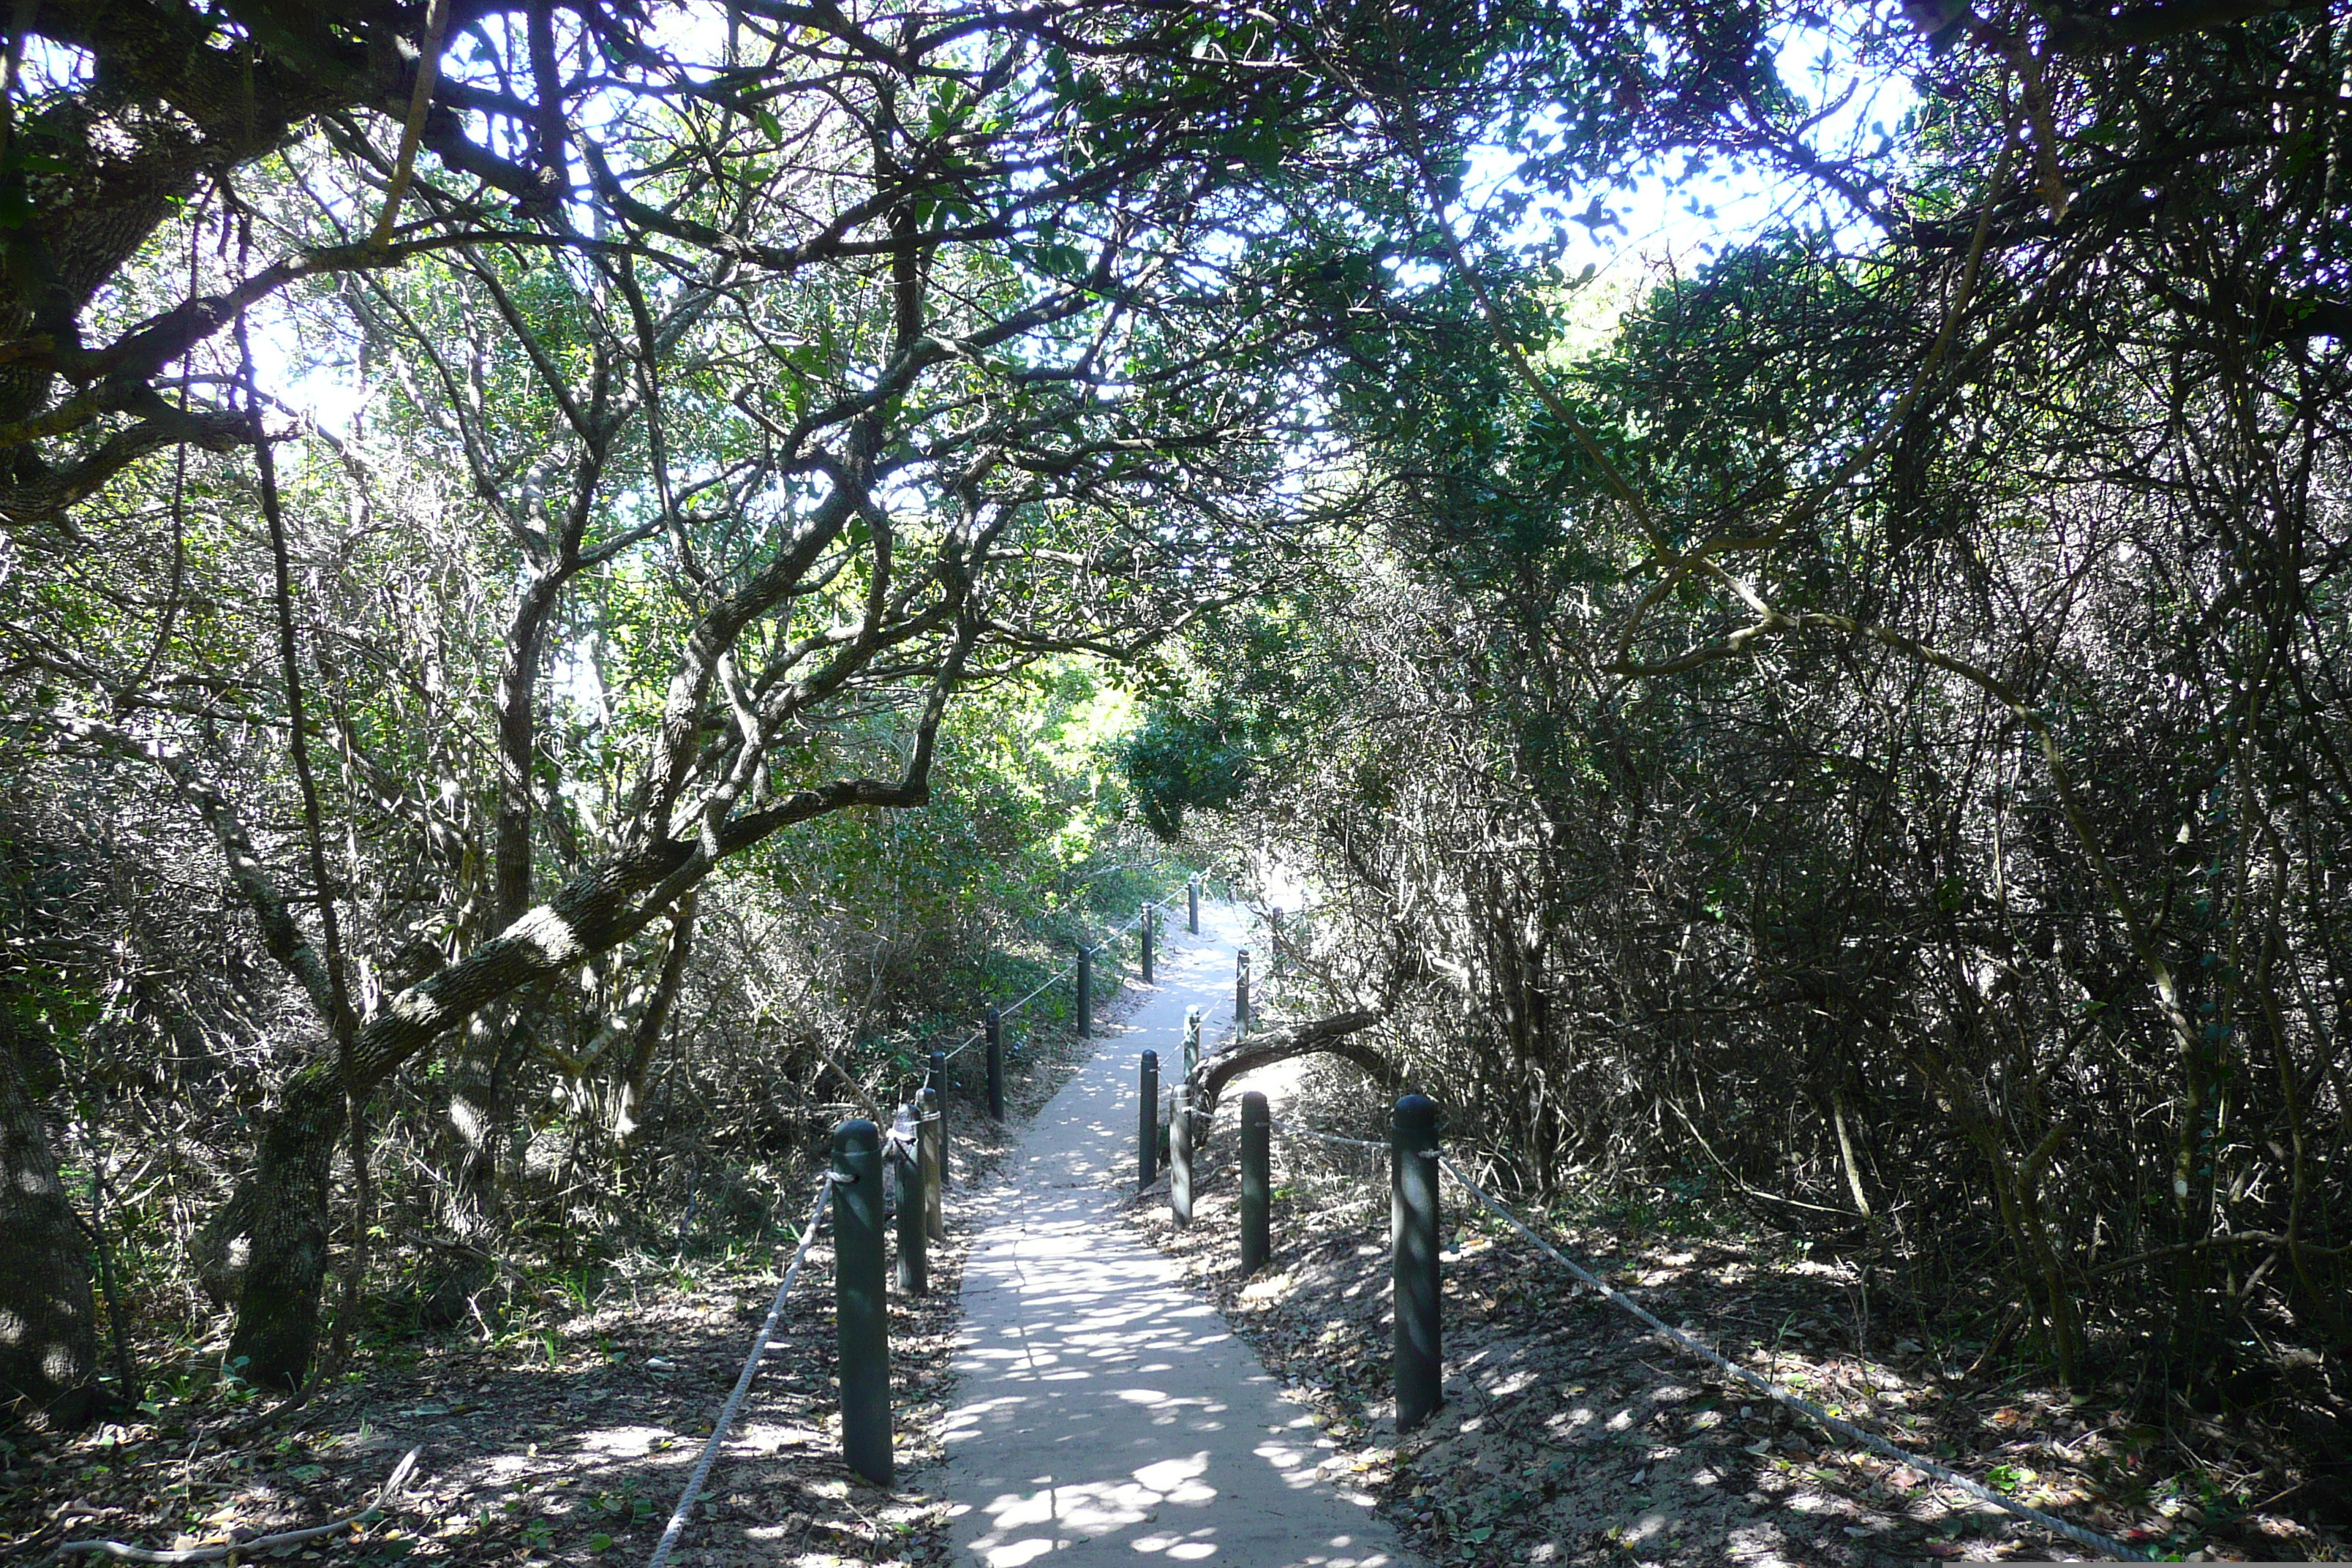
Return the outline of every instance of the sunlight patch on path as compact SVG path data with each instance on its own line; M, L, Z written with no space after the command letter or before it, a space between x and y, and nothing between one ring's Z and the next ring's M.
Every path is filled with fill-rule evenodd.
M1160 1052L1164 1083L1180 1059L1186 1006L1229 1017L1238 912L1204 905L1201 938L1171 930L1157 986L1126 1025L1108 1026L1099 1050L1027 1130L1003 1185L982 1200L989 1217L965 1268L958 1398L945 1435L957 1562L986 1568L1202 1563L1213 1568L1403 1568L1407 1561L1386 1524L1316 1478L1328 1444L1208 1303L1182 1286L1178 1267L1132 1236L1118 1215L1136 1177L1137 1058L1145 1047Z

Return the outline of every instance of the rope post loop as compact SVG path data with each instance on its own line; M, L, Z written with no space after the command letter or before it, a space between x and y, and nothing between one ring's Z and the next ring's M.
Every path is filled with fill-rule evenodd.
M1157 1174L1158 1131L1157 1119L1159 1094L1159 1058L1156 1050L1146 1049L1141 1053L1139 1074L1139 1193L1150 1186Z
M1092 1035L1092 970L1093 948L1082 945L1077 949L1076 986L1077 1033L1082 1039Z
M1192 1217L1193 1155L1194 1136L1192 1088L1188 1082L1177 1087L1170 1130L1171 1176L1170 1205L1175 1225L1188 1228Z
M938 1184L943 1193L949 1182L949 1126L947 1119L948 1089L947 1075L947 1054L941 1050L933 1050L929 1055L927 1087L937 1094L936 1113L939 1118L939 1158Z
M924 1229L929 1240L946 1241L943 1196L945 1182L945 1123L937 1091L926 1087L919 1101L917 1127L917 1157L920 1173Z
M928 1293L928 1258L924 1217L927 1205L925 1163L918 1151L894 1137L887 1152L897 1172L898 1198L896 1217L896 1249L893 1286L903 1296L921 1296ZM900 1106L897 1130L913 1131L919 1140L921 1124L915 1106Z
M991 1006L984 1016L988 1112L993 1121L1002 1123L1004 1120L1003 1021L999 1010Z
M1140 980L1146 985L1155 984L1155 939L1156 908L1148 904L1143 910L1140 927Z
M1441 1406L1443 1373L1439 1281L1438 1108L1433 1100L1410 1093L1396 1102L1391 1120L1393 1364L1398 1430L1402 1433L1421 1425Z
M1263 1093L1253 1090L1244 1094L1240 1115L1240 1268L1244 1278L1253 1274L1266 1266L1270 1257L1270 1147L1271 1120L1268 1100Z
M889 1487L894 1479L890 1420L888 1351L885 1290L880 1134L873 1121L853 1118L835 1128L832 1148L832 1172L837 1195L835 1220L835 1307L844 1458L850 1470L876 1485Z
M1246 1035L1250 1028L1250 977L1251 957L1249 949L1243 948L1236 951L1235 1025L1237 1034Z

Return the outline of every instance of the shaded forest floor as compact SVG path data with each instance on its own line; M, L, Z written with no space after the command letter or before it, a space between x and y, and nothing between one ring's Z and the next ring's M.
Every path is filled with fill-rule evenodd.
M158 1391L136 1414L54 1444L29 1443L0 1457L0 1561L39 1562L60 1542L106 1539L153 1549L200 1547L317 1525L363 1509L408 1448L421 1450L413 1480L364 1528L266 1552L276 1561L586 1567L644 1563L650 1555L764 1316L792 1251L790 1242L698 1258L620 1259L562 1286L510 1296L505 1310L467 1327L436 1331L389 1329L364 1342L342 1375L292 1408L215 1375L226 1325L204 1347L138 1346ZM944 1563L948 1552L945 1501L921 1489L946 1405L966 1236L950 1189L948 1242L930 1247L930 1294L913 1301L892 1294L890 1328L898 1488L886 1491L851 1478L839 1457L830 1226L819 1234L675 1559L694 1568ZM1008 1122L990 1123L976 1089L951 1108L951 1159L960 1184L982 1180L1088 1052L1074 1038L1038 1031L1007 1072ZM777 1205L796 1229L814 1197L812 1171Z
M2078 1560L2088 1554L1922 1476L1843 1444L1708 1370L1590 1291L1445 1184L1445 1406L1400 1443L1390 1393L1389 1184L1383 1157L1275 1135L1274 1261L1257 1279L1240 1279L1231 1109L1197 1180L1194 1225L1175 1229L1160 1186L1130 1212L1206 1292L1333 1441L1324 1473L1378 1496L1381 1511L1434 1568L1500 1568L1517 1564L1670 1568L1893 1568L1942 1556ZM2206 1422L2153 1427L2124 1408L2120 1392L2075 1400L2035 1371L1976 1371L1870 1319L1847 1268L1814 1260L1769 1234L1673 1236L1640 1227L1551 1226L1553 1238L1622 1290L1780 1384L2025 1501L2164 1557L2200 1552L2209 1561L2352 1561L2345 1538L2271 1508L2303 1481L2296 1456L2268 1450L2256 1432ZM1370 1126L1333 1125L1354 1137L1377 1136Z

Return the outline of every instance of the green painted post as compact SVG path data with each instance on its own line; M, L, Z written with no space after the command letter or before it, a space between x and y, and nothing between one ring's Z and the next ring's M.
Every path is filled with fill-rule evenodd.
M1235 992L1235 1020L1237 1036L1249 1033L1251 1014L1250 978L1251 958L1249 949L1237 950Z
M985 1015L987 1084L989 1115L1000 1123L1005 1120L1003 1090L1003 1057L1002 1018L999 1010L992 1006Z
M840 1383L844 1459L852 1471L878 1486L890 1487L894 1479L889 1405L889 1373L884 1261L882 1171L879 1131L870 1120L852 1119L835 1129L833 1143L837 1361Z
M1187 1007L1183 1045L1184 1079L1189 1085L1198 1069L1201 1053L1202 1008L1197 1005Z
M1176 1226L1189 1227L1192 1215L1193 1136L1192 1091L1188 1084L1177 1088L1171 1122L1171 1210Z
M1393 1376L1399 1432L1409 1431L1431 1416L1442 1404L1442 1341L1439 1310L1439 1237L1440 1232L1437 1106L1426 1097L1410 1093L1397 1101L1391 1121L1392 1223Z
M1155 907L1148 904L1143 910L1140 924L1140 980L1146 985L1155 984L1155 955L1154 945Z
M949 1183L949 1125L947 1118L948 1093L946 1055L942 1049L930 1052L928 1087L936 1092L939 1121L939 1184L943 1193Z
M1157 1165L1159 1075L1157 1051L1147 1049L1141 1053L1139 1075L1139 1192L1149 1187L1156 1176Z
M1270 1108L1265 1094L1253 1090L1244 1094L1241 1110L1240 1150L1240 1244L1242 1274L1245 1277L1266 1266L1270 1257Z
M1092 1035L1091 1016L1092 966L1093 949L1083 945L1078 948L1076 966L1076 997L1077 1032L1080 1037L1088 1037Z
M1200 884L1198 877L1188 879L1187 890L1188 910L1188 930L1190 934L1196 936L1200 933L1199 910Z
M943 1199L945 1147L944 1143L945 1125L935 1089L924 1089L918 1105L917 1139L923 1197L924 1227L930 1240L946 1241Z
M894 1286L902 1296L920 1296L928 1293L928 1258L924 1216L927 1205L924 1163L915 1150L899 1147L895 1150L894 1163L898 1167L898 1196ZM903 1106L900 1112L900 1126L907 1129L919 1129L913 1106Z

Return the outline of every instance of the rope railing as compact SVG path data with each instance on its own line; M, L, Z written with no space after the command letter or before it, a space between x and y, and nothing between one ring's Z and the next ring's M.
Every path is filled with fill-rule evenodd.
M997 1010L999 1019L1009 1018L1039 996L1076 973L1078 964L1074 961L1016 1001ZM1128 921L1108 932L1096 946L1103 946L1138 927L1152 910L1169 907L1164 900L1149 900ZM985 1039L987 1031L984 1026L971 1035L952 1049L944 1053L942 1061L951 1061Z
M649 1561L648 1568L662 1568L676 1546L709 1474L726 1436L755 1377L761 1358L780 1320L786 1299L804 1262L832 1195L835 1177L830 1171L820 1184L819 1193L796 1249L730 1394L723 1405L699 1458Z
M1278 1118L1269 1118L1269 1124L1289 1135L1328 1143L1370 1149L1383 1154L1391 1152L1391 1145L1386 1142L1357 1139L1297 1127Z
M845 1457L854 1471L887 1481L890 1472L887 1333L878 1289L881 1255L882 1172L886 1164L898 1172L898 1289L926 1290L925 1237L944 1237L938 1191L946 1165L944 1108L931 1092L944 1093L945 1080L938 1078L919 1101L900 1110L903 1122L885 1130L861 1121L845 1121L835 1133L834 1167L824 1176L795 1251L740 1371L648 1563L648 1568L663 1568L678 1544L776 1330L787 1300L838 1185L845 1190L836 1222L836 1330L840 1334ZM1001 1021L1081 968L1074 963L995 1016ZM1095 945L1103 947L1132 930L1165 904L1153 899ZM989 1037L985 1026L950 1052L933 1054L934 1070ZM853 1271L868 1276L863 1285L847 1283ZM854 1269L851 1251L862 1254ZM992 1052L992 1079L998 1068Z
M1822 1429L1952 1487L1969 1498L2116 1560L2143 1562L2156 1560L2131 1546L2006 1496L1926 1456L1914 1454L1739 1365L1683 1330L1670 1325L1562 1252L1480 1185L1434 1143L1433 1107L1415 1095L1399 1105L1397 1137L1388 1142L1360 1139L1304 1128L1272 1117L1261 1094L1244 1095L1242 1114L1241 1229L1244 1272L1266 1260L1267 1173L1263 1134L1252 1139L1253 1122L1260 1121L1291 1137L1397 1156L1402 1152L1423 1153L1521 1237L1585 1285L1667 1341ZM1396 1229L1399 1413L1401 1427L1409 1426L1406 1386L1414 1362L1424 1383L1436 1377L1436 1249L1425 1244L1413 1258L1408 1233L1419 1228L1427 1242L1435 1238L1434 1180L1423 1188L1428 1213L1400 1215ZM1426 1274L1419 1282L1426 1329L1415 1329L1404 1296L1408 1272ZM1407 1148L1407 1102L1422 1107L1416 1116L1429 1142ZM1196 1136L1189 1124L1170 1142L1188 1157ZM1403 1210L1414 1207L1417 1201L1400 1180L1397 1195ZM1423 1415L1436 1405L1433 1382L1420 1400ZM1171 1191L1191 1189L1190 1172L1171 1178ZM1426 1339L1408 1355L1408 1339ZM1180 1104L1179 1116L1189 1118L1190 1110ZM1188 1203L1178 1221L1190 1219Z
M1822 1429L1950 1485L1967 1495L2095 1551L2110 1553L2128 1562L2155 1560L2119 1542L2003 1495L1934 1460L1899 1448L1885 1438L1844 1420L1728 1359L1680 1329L1668 1324L1568 1258L1465 1173L1449 1157L1438 1154L1441 1167L1521 1236L1589 1287L1671 1342L1730 1375L1756 1392L1801 1415Z

